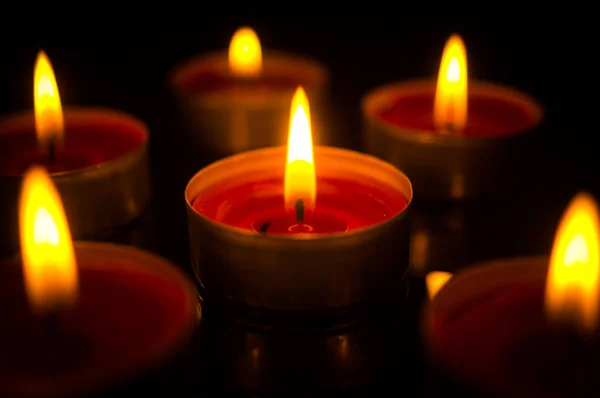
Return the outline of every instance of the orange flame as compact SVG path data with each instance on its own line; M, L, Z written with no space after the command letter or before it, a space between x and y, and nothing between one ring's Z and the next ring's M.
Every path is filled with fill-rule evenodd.
M239 76L249 77L259 75L262 69L262 53L260 41L255 31L248 27L242 27L235 32L230 43L229 50L229 68L232 73Z
M551 256L546 286L545 304L547 313L550 319L562 322L568 322L585 331L595 330L598 323L598 314L600 294L600 226L597 203L589 194L580 193L571 202L561 220L556 233Z
M440 271L431 271L426 276L426 283L429 299L432 300L442 287L452 278L453 274L448 272Z
M50 61L44 51L39 51L36 61L34 76L34 105L36 129L38 143L42 149L46 149L50 143L60 144L64 137L64 122L62 108L58 89L53 69Z
M316 202L316 176L314 163L310 113L309 102L304 90L300 85L293 96L291 108L289 134L287 150L287 161L285 171L285 179L284 184L285 196L285 206L288 211L293 211L296 203L299 199L303 200L305 208L309 210L313 210Z
M460 36L456 35L452 35L446 43L443 54L438 77L435 99L434 110L434 123L439 132L460 133L464 128L467 122L468 106L468 89L467 85L468 79L468 75L465 46Z
M70 232L60 197L52 181L43 167L35 166L26 172L23 182L20 197L20 230L21 250L26 288L29 299L34 309L43 312L52 311L73 304L76 299L78 287L77 267Z

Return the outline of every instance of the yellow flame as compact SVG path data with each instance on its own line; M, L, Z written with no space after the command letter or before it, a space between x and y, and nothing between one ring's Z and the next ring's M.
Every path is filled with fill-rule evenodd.
M466 124L468 111L468 89L467 85L468 79L468 74L466 56L466 50L461 37L455 34L450 37L447 42L444 49L437 82L434 107L434 123L438 131L454 133L460 133L464 128Z
M47 312L73 304L77 298L78 284L77 267L70 232L60 197L53 183L44 168L34 165L25 175L21 189L20 204L20 230L21 250L26 288L28 296L33 308L41 312Z
M571 202L561 220L556 233L551 256L546 285L545 302L547 314L552 320L570 323L584 331L593 330L597 327L600 293L600 257L599 253L600 237L600 226L596 201L589 195L581 192Z
M261 45L258 37L254 30L248 27L242 27L235 32L230 43L229 50L229 68L232 73L239 76L249 77L259 75L262 69L262 54Z
M453 275L452 273L441 271L431 271L426 276L426 284L428 295L431 301L439 291L449 280Z
M58 89L53 69L50 61L44 51L39 51L36 61L34 75L34 103L36 130L38 142L41 148L47 148L50 143L60 144L64 136L64 122L62 108Z
M316 176L313 155L313 149L309 101L303 88L299 86L294 94L291 105L290 121L284 184L285 190L285 206L288 211L293 211L296 203L298 199L302 199L306 209L313 210L316 202Z

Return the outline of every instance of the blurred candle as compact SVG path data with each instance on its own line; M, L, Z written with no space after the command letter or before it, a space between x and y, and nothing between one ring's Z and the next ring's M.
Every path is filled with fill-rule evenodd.
M235 32L230 42L228 51L206 54L180 64L170 74L169 83L178 100L186 131L193 150L210 159L216 160L221 157L256 148L286 144L285 129L288 123L289 99L298 85L303 86L320 111L326 106L328 72L322 64L301 56L264 50L255 31L249 27L242 27ZM325 129L322 115L318 112L313 116L316 141L321 144L332 142L335 138L330 130Z
M436 295L424 313L423 332L424 341L434 363L446 377L463 388L490 396L584 396L600 387L597 376L600 365L600 335L598 331L598 309L600 297L600 226L597 205L590 195L583 193L576 196L569 205L558 227L550 259L543 257L518 258L499 260L457 272Z
M26 171L20 196L20 223L21 259L0 266L0 318L4 321L0 334L0 395L14 397L70 397L118 391L137 377L166 365L191 336L197 322L197 293L189 279L172 264L149 253L130 247L110 244L86 243L73 244L59 194L44 168L37 166Z
M362 110L365 121L364 136L367 151L390 162L408 173L414 181L416 196L421 197L451 199L462 199L505 191L523 175L527 165L527 144L543 118L543 110L536 100L524 93L502 86L468 79L466 47L459 35L452 35L445 44L437 81L429 80L409 81L384 85L371 91L362 100Z
M149 180L147 166L148 130L141 121L118 111L98 108L67 108L63 110L56 80L50 60L44 52L40 51L36 59L34 75L34 112L19 113L0 119L0 184L3 192L0 198L0 214L3 220L2 231L5 238L1 244L2 254L9 255L18 251L17 232L18 195L23 174L32 165L42 165L47 169L62 196L75 238L102 239L117 233L133 221L140 218L149 201Z

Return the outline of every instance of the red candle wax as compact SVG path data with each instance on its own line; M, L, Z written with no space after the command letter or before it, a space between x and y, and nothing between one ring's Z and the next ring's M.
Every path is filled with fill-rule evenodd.
M105 109L66 108L64 112L65 130L63 145L56 147L54 160L51 164L47 151L38 148L34 119L31 112L21 114L0 120L0 175L22 175L26 169L35 164L44 165L50 173L70 172L102 165L104 163L121 158L143 147L147 141L147 132L145 126L139 121L119 112Z
M501 86L473 81L469 82L468 93L468 114L467 123L462 133L463 137L472 138L501 137L530 131L540 123L542 111L540 106L533 100L523 93ZM388 102L380 107L378 116L382 122L412 130L416 133L435 132L434 117L435 82L417 82L415 83L399 84L389 95Z
M171 76L171 85L179 92L187 94L203 93L205 94L234 92L238 95L244 93L262 94L291 92L301 85L308 89L322 84L326 77L326 73L322 67L316 63L305 59L288 55L275 53L264 57L261 73L256 77L237 76L230 72L226 54L210 54L206 56L202 56L187 62L176 68Z
M407 207L408 201L401 193L380 185L368 181L346 180L341 178L325 177L317 179L317 201L314 211L306 211L304 223L298 224L295 215L285 212L283 190L283 179L277 177L253 179L237 182L229 181L226 186L216 187L209 191L203 192L194 199L193 204L194 209L209 218L224 224L257 232L273 234L308 233L331 233L351 231L373 225L392 217L401 212Z
M446 300L444 308L430 311L425 332L433 354L443 367L463 383L492 396L534 396L538 397L581 396L582 392L597 391L600 386L597 376L600 366L599 336L584 339L570 331L561 330L547 320L544 305L546 259L524 261L471 278L469 282L463 281L460 286L446 286L453 294L443 289L435 299ZM526 266L531 269L518 269Z
M79 273L79 295L76 305L60 318L55 333L50 333L43 319L31 310L26 296L20 264L8 264L0 269L0 315L3 325L0 332L0 396L23 397L67 397L89 393L111 387L155 365L176 351L191 334L196 322L195 290L184 275L164 261L147 253L121 246L101 244L75 244Z

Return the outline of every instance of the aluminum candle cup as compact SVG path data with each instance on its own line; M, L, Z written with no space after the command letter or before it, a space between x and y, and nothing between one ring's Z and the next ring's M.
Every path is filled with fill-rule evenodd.
M471 134L455 135L436 133L433 126L433 108L436 86L433 80L396 83L382 86L368 93L361 102L364 122L363 137L367 152L388 161L406 172L414 183L416 195L436 199L464 199L501 191L514 183L523 175L529 160L526 153L535 149L531 144L536 136L532 134L541 123L543 111L536 101L523 93L495 84L479 82L469 82L469 123L473 124Z
M227 52L214 53L198 57L184 63L174 69L169 78L169 84L177 99L180 112L190 143L196 151L202 152L209 151L215 158L262 147L282 145L286 143L289 120L290 101L297 86L302 84L311 100L314 110L312 115L314 141L318 144L330 144L335 138L325 134L324 121L322 116L326 109L328 73L323 65L315 61L294 55L268 51L264 56L261 74L256 77L234 77L229 70Z
M422 335L425 348L437 372L436 381L440 383L439 387L446 393L451 389L464 396L466 392L480 396L504 397L509 396L583 396L590 391L598 391L597 371L600 367L598 357L600 337L598 333L585 339L569 330L563 330L548 320L544 310L544 290L547 278L549 259L544 256L493 260L458 272L443 286L424 310L422 322Z
M23 173L31 164L44 164L49 170L52 179L61 195L74 239L100 239L111 235L140 216L148 206L150 193L147 159L148 131L144 123L131 116L114 110L98 108L66 108L64 112L65 134L64 150L57 150L54 164L48 164L47 159L38 151L33 112L27 112L10 116L0 121L0 183L2 191L0 198L0 208L2 220L3 254L10 254L18 250L18 199Z
M313 313L345 310L360 303L388 300L401 295L402 276L408 265L408 221L406 216L412 197L411 183L403 173L387 163L367 155L337 148L316 146L313 151L317 180L317 196L314 214L314 230L337 230L331 233L294 233L295 225L282 233L278 233L277 211L284 208L283 188L286 147L265 148L236 155L214 163L200 171L190 180L185 193L187 206L192 264L208 299L227 301L265 310ZM270 217L271 222L263 222Z

